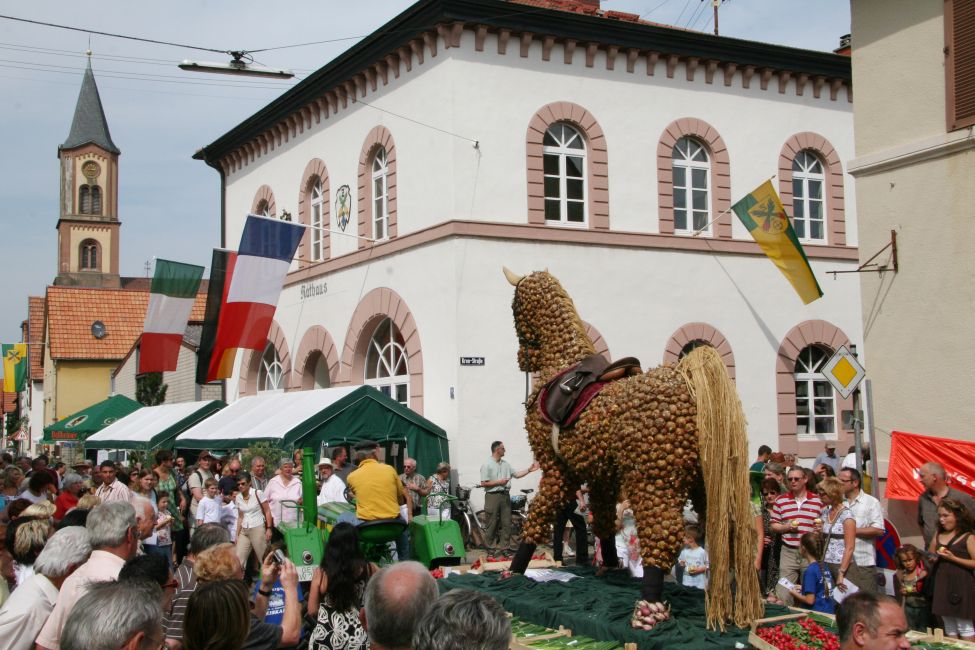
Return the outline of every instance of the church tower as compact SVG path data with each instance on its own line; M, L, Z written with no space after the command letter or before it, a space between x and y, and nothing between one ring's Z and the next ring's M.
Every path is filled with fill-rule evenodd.
M69 135L58 151L60 163L60 193L58 230L58 269L54 285L112 288L120 287L119 266L118 164L120 151L112 141L89 60L83 79Z

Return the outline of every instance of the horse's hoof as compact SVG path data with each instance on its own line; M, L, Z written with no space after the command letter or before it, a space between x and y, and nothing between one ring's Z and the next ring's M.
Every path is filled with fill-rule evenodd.
M651 603L642 599L636 603L631 621L631 626L636 629L641 629L648 631L658 624L670 619L670 606L664 603L660 602Z

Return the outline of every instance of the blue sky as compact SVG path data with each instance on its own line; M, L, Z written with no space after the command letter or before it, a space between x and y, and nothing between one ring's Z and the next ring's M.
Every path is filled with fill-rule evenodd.
M0 211L4 244L0 267L6 309L0 311L0 341L20 341L20 322L26 318L28 295L42 295L56 273L58 174L57 147L68 135L89 46L93 52L92 64L113 139L122 152L120 163L121 275L146 276L146 263L158 256L208 266L211 248L219 245L219 181L216 172L191 157L194 151L217 138L296 83L183 72L175 64L185 59L221 61L219 54L70 31L0 19L0 123L6 148L0 162L3 189ZM90 3L6 3L0 13L26 19L221 50L252 50L323 41L331 42L266 52L254 56L264 65L293 69L301 78L329 61L411 4L408 0L287 2L271 13L269 4L242 0L234 3L175 0L167 3L137 3L112 0L98 2L94 12ZM727 0L720 10L721 35L819 50L833 50L850 28L849 0ZM710 0L603 0L602 9L636 12L648 20L712 32Z

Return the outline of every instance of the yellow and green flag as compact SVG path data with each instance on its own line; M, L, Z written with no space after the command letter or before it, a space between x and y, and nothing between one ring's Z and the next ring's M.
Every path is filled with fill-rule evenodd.
M1 346L3 361L3 391L14 393L23 391L26 378L28 365L27 344L22 343L16 344L5 344Z
M822 296L823 293L816 280L800 243L771 181L767 181L731 207L732 209L770 260L775 264L794 288L804 304L808 304Z

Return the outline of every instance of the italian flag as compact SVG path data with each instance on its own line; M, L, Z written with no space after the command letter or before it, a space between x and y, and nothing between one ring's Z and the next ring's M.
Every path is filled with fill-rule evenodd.
M139 373L170 371L176 369L180 347L202 278L204 267L158 259L156 263L147 312L140 348Z

